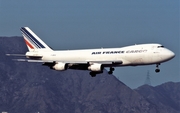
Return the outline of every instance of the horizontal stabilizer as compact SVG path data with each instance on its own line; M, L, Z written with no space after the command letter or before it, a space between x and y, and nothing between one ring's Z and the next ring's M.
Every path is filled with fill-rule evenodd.
M41 60L35 60L23 59L12 59L13 61L26 62L45 62Z
M26 57L26 55L24 54L6 54L6 56L21 56Z
M44 56L36 56L30 55L18 54L5 54L8 56L21 57L27 57L33 59L39 59L43 57Z

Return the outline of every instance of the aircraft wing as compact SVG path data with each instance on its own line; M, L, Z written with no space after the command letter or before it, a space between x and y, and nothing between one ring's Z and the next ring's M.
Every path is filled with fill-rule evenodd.
M12 59L15 61L30 62L36 62L49 63L47 64L58 62L70 64L92 64L96 63L103 64L120 64L124 63L120 60L106 61L59 61L61 60L57 61L45 60L38 60L24 59Z
M23 58L17 59L13 59L14 61L29 62L38 62L47 63L51 64L49 63L54 63L58 62L70 64L92 64L96 63L101 64L108 64L106 65L111 64L121 64L123 63L122 60L113 60L109 61L105 60L99 61L96 60L92 61L94 60L79 61L65 61L57 60L59 61L47 60L42 60L40 59L44 56L38 56L40 55L36 56L33 56L21 54L5 54L8 56L23 57L28 57L32 59Z

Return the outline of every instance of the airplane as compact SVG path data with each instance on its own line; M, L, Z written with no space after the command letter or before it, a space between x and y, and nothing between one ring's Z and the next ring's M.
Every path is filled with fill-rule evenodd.
M175 53L174 53L170 50L164 47L163 45L155 43L145 44L137 44L129 46L118 48L107 48L93 49L71 50L54 50L50 47L37 36L30 28L26 27L21 27L21 31L24 39L29 51L27 51L25 55L15 54L6 54L9 56L24 56L27 58L21 59L14 59L17 61L36 62L40 62L45 66L49 66L50 68L51 69L59 71L63 71L68 69L83 70L90 70L89 74L93 77L95 77L97 73L98 74L103 73L104 68L109 68L108 74L112 74L115 69L115 67L128 66L154 65L155 63L156 67L155 72L160 72L159 65L164 62L168 61L175 57Z

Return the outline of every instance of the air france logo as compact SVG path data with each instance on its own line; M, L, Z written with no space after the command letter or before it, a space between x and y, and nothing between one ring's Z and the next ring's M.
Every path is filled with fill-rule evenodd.
M101 54L120 54L125 52L123 51L104 51L102 52L92 52L92 55Z
M131 53L144 53L148 51L146 50L129 50L125 51L104 51L100 52L100 51L90 53L93 55L107 54L118 54Z

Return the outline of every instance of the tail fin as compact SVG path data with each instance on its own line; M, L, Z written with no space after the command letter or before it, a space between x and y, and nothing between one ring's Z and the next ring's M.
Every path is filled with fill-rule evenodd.
M41 50L46 51L53 51L50 47L43 42L31 29L27 27L23 27L20 29L24 38L26 44L30 52L33 51L43 51Z

